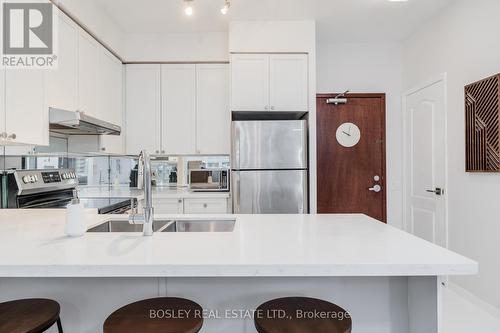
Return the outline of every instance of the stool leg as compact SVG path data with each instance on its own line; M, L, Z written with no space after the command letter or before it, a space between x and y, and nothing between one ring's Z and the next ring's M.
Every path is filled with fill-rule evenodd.
M63 333L63 330L60 318L58 318L57 321L58 332L61 333Z

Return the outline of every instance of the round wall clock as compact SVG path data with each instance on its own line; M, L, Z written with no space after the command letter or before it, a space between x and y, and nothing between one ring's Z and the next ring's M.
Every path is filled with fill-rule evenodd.
M338 142L341 146L349 148L356 146L359 142L361 138L361 133L359 128L356 124L350 123L343 123L338 127L336 134L336 138Z

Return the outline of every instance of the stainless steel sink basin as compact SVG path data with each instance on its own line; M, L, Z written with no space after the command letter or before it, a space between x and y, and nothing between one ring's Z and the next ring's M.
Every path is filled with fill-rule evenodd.
M235 220L177 220L162 231L164 232L233 232L235 225Z
M153 227L154 232L233 232L235 225L235 219L221 219L217 220L211 219L185 219L181 220L154 220ZM128 221L120 220L111 220L88 230L88 232L95 233L117 233L138 232L142 232L143 225L137 225L129 224Z
M138 232L143 232L143 226L139 225L129 224L129 222L124 220L112 220L107 222L106 222L90 229L89 228L88 232L110 233L109 232L115 233ZM171 221L154 221L153 225L153 229L155 232L159 232L163 230Z

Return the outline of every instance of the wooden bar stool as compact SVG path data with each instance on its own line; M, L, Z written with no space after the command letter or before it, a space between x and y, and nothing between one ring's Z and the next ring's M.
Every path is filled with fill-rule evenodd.
M167 298L156 298L139 301L125 306L112 313L106 320L103 327L104 333L194 333L199 332L203 324L202 311L202 307L196 303L186 299L165 297Z
M60 306L58 302L47 299L23 299L0 303L0 332L25 333L39 333L44 332L55 324L57 323L58 331L59 333L63 333L63 331L60 319Z
M352 322L349 314L345 310L334 304L318 299L298 297L291 297L272 300L261 305L257 309L254 320L256 329L260 333L350 333L352 328Z

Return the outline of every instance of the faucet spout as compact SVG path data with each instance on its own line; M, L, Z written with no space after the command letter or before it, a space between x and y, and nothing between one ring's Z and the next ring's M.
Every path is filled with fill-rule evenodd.
M143 214L140 215L136 214L131 214L129 217L129 223L134 224L143 224L143 232L144 236L153 236L153 226L154 210L152 202L152 192L151 169L151 164L149 155L146 150L142 150L139 156L138 173L138 187L144 190L143 209Z

